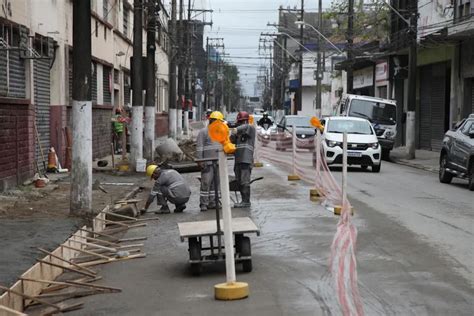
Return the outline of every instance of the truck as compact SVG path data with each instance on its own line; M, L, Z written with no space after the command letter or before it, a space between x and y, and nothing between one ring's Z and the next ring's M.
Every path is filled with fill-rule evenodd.
M388 159L391 150L393 149L397 132L397 106L395 100L386 99L375 97L350 94L346 94L341 99L337 106L335 116L347 116L363 118L369 120L373 126L380 145L382 150L382 157Z

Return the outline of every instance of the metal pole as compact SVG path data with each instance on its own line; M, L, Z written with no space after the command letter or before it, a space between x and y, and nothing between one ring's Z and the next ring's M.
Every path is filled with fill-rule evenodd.
M134 34L133 45L133 60L132 85L133 93L132 116L131 141L131 157L132 169L135 169L137 160L142 159L143 153L143 87L142 76L143 66L142 62L143 50L143 43L142 34L143 30L142 25L142 0L134 0L134 23L133 30Z
M179 17L179 23L177 40L178 42L178 54L179 58L178 69L178 93L177 116L177 137L179 140L182 136L183 126L182 127L183 119L183 108L182 103L184 96L184 90L185 80L184 76L185 72L184 53L184 22L183 18L184 8L184 0L180 0Z
M347 42L347 57L348 61L347 76L347 93L353 93L353 64L352 66L353 60L353 32L354 10L354 0L349 0L348 13L348 19Z
M205 90L204 101L204 105L205 107L202 112L203 114L209 107L209 37L206 37L206 59L204 85Z
M416 143L416 89L417 67L417 22L418 16L417 11L417 7L415 7L410 20L410 27L411 43L409 49L409 63L408 86L407 127L406 142L408 159L415 159Z
M176 34L177 36L176 28L177 0L171 0L171 15L170 32L172 47L170 56L169 83L169 137L175 139L176 139L177 129L177 95L176 60L177 48L176 50L177 41Z
M223 151L219 151L219 168L221 193L224 236L226 267L226 275L227 283L234 283L236 280L235 268L234 249L233 241L232 222L231 209L230 205L229 184L227 161L226 155Z
M296 164L295 166L296 160L296 126L293 126L292 129L292 157L293 171L293 175L296 175Z
M73 52L73 87L72 96L73 100L72 111L72 158L71 189L70 210L71 214L78 215L91 212L92 202L92 122L91 79L91 19L90 0L73 1L73 39L74 43L82 43L79 45L75 45Z
M316 131L316 155L316 188L317 188L319 184L318 181L320 181L321 175L320 168L321 170L321 151L320 147L321 143L321 134L319 128Z
M347 132L344 132L343 137L343 163L342 182L342 204L341 206L343 207L347 200Z
M303 51L301 51L299 67L299 86L297 96L297 103L293 113L291 114L296 114L298 113L298 109L302 109L303 84ZM302 24L300 27L300 35L301 43L304 47L304 28ZM304 0L301 0L301 21L304 21Z
M317 58L316 91L316 116L319 117L321 116L322 106L322 89L321 84L322 86L321 55L321 37L318 33L317 44L318 49L317 54ZM318 27L321 33L323 31L322 14L322 0L318 0Z
M145 124L144 153L145 158L149 161L153 161L154 155L155 129L155 56L156 46L155 35L157 12L155 12L155 0L148 0L148 10L147 33L147 60L146 58L147 65L145 70L147 75L146 90Z

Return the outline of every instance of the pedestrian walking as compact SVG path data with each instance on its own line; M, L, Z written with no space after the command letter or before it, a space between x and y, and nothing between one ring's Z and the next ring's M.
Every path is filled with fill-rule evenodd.
M212 161L197 162L201 169L200 203L200 210L205 211L216 208L215 199L215 181L214 183L215 173L218 173L218 168L214 169ZM219 150L222 146L218 143L212 141L209 136L207 126L199 131L197 138L197 146L196 159L218 159ZM218 111L215 111L208 115L208 123L211 124L216 120L224 121L224 117L222 113Z
M236 146L234 171L237 182L238 181L242 198L242 202L234 205L237 208L248 208L251 206L250 197L250 182L253 163L254 150L256 131L254 126L249 123L250 116L247 112L243 111L238 113L237 118L237 123L238 127L235 129L235 133L231 136L231 140Z
M112 118L113 140L114 146L114 150L115 154L116 154L120 153L123 149L122 138L122 136L125 131L125 126L126 118L123 116L121 108L117 108L115 112L115 114Z
M191 193L191 191L188 185L182 176L176 171L172 169L162 170L158 165L151 165L147 167L146 175L156 181L146 202L145 207L141 211L142 214L146 212L156 196L157 200L157 204L161 206L160 210L155 212L158 214L169 214L170 212L168 202L175 204L175 208L174 213L180 213L186 208L186 204L189 200Z

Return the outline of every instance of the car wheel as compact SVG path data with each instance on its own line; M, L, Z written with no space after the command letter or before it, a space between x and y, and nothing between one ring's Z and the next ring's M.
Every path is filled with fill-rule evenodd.
M471 163L471 165L469 173L469 180L468 187L470 191L474 191L474 163Z
M381 156L383 160L389 161L390 159L390 149L382 149L382 151Z
M372 168L372 172L377 173L379 173L381 168L381 163L378 165L373 165Z
M361 167L362 170L367 170L368 168L368 166L364 165L362 166Z
M445 154L443 154L440 160L439 177L439 181L442 183L449 183L452 181L453 175L446 170L447 162L447 155Z

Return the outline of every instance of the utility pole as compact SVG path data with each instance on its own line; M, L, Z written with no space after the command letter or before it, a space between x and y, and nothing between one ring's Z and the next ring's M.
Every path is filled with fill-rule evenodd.
M144 153L145 158L149 161L153 161L154 155L155 131L155 78L156 80L155 71L155 61L156 41L155 37L157 17L158 18L159 7L155 0L148 0L148 10L147 33L147 56L146 63L147 63L145 71L147 76L146 87L145 126Z
M185 35L186 33L186 50L185 61L186 65L185 78L185 99L184 122L184 135L188 135L189 131L189 108L191 97L191 85L190 81L191 63L191 35L192 31L191 26L191 0L188 0L188 4L186 30Z
M416 139L416 89L417 67L417 28L418 10L416 2L411 10L411 14L409 22L409 34L410 38L409 57L408 83L407 126L406 142L408 159L415 159Z
M317 44L318 49L317 54L317 59L316 82L316 116L321 118L322 106L322 79L323 75L321 62L321 58L322 44L321 37L318 33ZM319 32L323 32L322 9L322 0L318 0L318 26Z
M92 128L91 67L91 7L90 0L84 0L82 1L73 1L73 42L75 43L73 51L73 87L72 96L73 100L72 111L72 137L73 139L72 152L71 193L70 204L70 213L73 215L81 215L90 214L92 206Z
M169 88L170 86L169 95L169 137L176 140L177 132L177 84L176 71L177 65L176 61L177 55L177 32L176 28L177 4L177 0L171 0L171 19L170 30L169 30L171 38L171 53L169 75Z
M299 86L297 94L297 104L295 104L295 108L292 114L296 114L298 113L298 109L302 109L303 84L303 50L301 50L300 60L299 67ZM304 27L303 23L300 27L300 34L301 44L304 45ZM300 20L304 22L304 0L301 0L301 15Z
M354 0L349 0L348 11L348 19L347 42L347 58L348 62L347 75L347 93L353 93L353 33L354 11Z
M184 0L180 0L179 13L179 23L177 40L178 42L178 54L179 58L178 69L178 93L177 116L177 137L179 140L182 136L183 128L183 102L184 94L185 78L184 47L184 22L183 18L184 8Z
M142 42L143 44L142 27L142 20L143 0L134 0L134 25L133 30L134 34L133 41L133 56L132 87L133 91L132 114L131 145L131 157L132 169L135 169L137 161L143 157L143 87L142 76L143 66L142 62L143 56Z
M204 113L209 107L209 37L206 37L206 59L204 85L205 89L204 102L204 109L202 109L202 113Z

